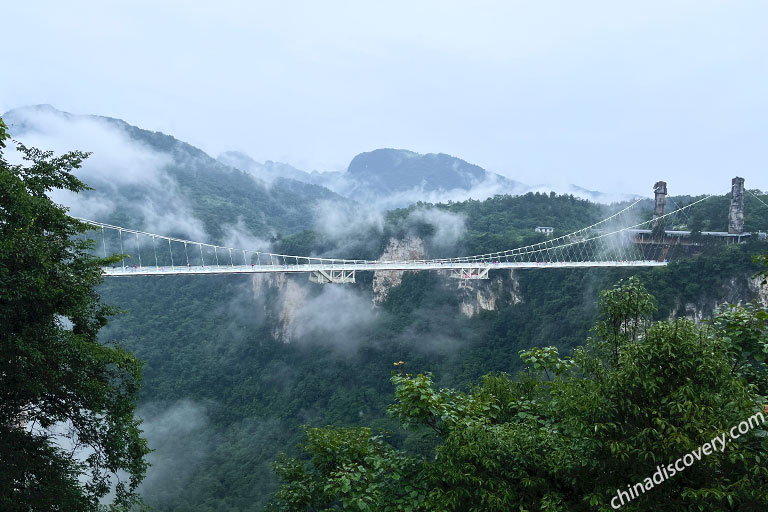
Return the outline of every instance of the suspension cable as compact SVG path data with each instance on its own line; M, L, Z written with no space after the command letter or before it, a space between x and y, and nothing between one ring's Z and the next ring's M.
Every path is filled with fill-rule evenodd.
M121 264L123 272L125 271L124 255L123 251L122 234L122 229L121 229L117 232L119 232L120 244L121 260Z
M755 194L750 190L746 190L755 197L755 199L756 199L765 206L768 207L768 204L767 204Z

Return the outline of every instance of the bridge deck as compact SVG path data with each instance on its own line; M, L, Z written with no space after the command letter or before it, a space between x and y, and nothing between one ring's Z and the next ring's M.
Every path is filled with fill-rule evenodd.
M560 268L617 267L644 267L665 266L666 262L647 260L638 261L596 261L574 262L505 262L491 263L477 262L469 263L397 262L387 262L327 265L298 264L278 265L190 266L147 266L106 267L102 270L105 276L173 275L198 274L245 274L268 273L303 273L319 271L382 271L484 269L527 269Z

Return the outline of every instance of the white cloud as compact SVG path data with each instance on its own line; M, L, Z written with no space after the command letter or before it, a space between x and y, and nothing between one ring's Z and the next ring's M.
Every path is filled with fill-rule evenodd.
M384 225L384 216L380 210L364 205L359 205L348 203L340 203L329 201L320 201L313 210L315 230L334 240L339 240L347 238L352 238L370 230L381 232Z
M316 339L321 338L330 345L340 348L347 348L357 345L359 341L358 334L376 318L376 313L373 309L370 295L365 295L348 286L336 285L322 285L323 288L319 295L305 298L292 313L293 335L296 340Z
M436 208L417 208L409 214L408 219L410 221L423 222L431 225L435 228L435 232L430 238L430 242L434 245L440 247L454 247L466 231L466 218L463 214L459 214Z
M147 440L149 446L153 451L147 457L150 466L145 479L139 487L139 492L151 503L160 503L184 492L186 483L194 471L206 458L213 442L212 433L208 428L207 409L201 404L185 399L170 404L164 403L152 403L141 406L136 415L145 419L142 425L143 435Z
M50 193L53 200L70 208L70 213L74 216L100 221L118 212L129 217L129 224L123 227L141 229L161 234L180 234L196 240L204 240L208 237L202 224L193 214L190 206L180 193L175 181L168 174L166 168L174 162L171 155L158 152L143 143L132 138L118 125L105 119L73 116L43 106L18 110L8 119L12 135L27 146L52 151L57 154L78 150L92 153L74 173L80 179L95 190L77 194L62 190L55 190ZM21 162L21 154L12 151L10 158L17 162Z

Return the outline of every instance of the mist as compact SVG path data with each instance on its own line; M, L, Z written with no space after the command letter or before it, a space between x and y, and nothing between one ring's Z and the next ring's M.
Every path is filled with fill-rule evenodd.
M377 314L373 309L370 295L361 293L352 287L324 285L319 295L308 298L294 311L293 322L295 326L293 332L295 339L321 340L325 343L339 349L348 349L358 345L364 328L370 325L376 319Z
M130 136L119 123L105 118L74 116L42 106L13 112L7 120L12 136L28 147L35 147L58 154L76 150L87 152L91 154L74 173L83 182L96 190L77 193L57 189L50 192L51 198L58 203L68 207L71 215L98 221L104 221L118 216L125 221L127 228L141 229L161 234L174 233L197 239L206 239L207 235L200 220L193 215L190 205L179 192L177 184L167 172L167 167L174 163L170 155L158 152ZM20 164L21 154L12 151L8 158Z
M185 492L186 484L193 473L207 457L212 447L214 439L212 433L208 428L207 408L203 404L184 399L171 403L154 402L145 404L138 409L137 416L143 418L144 422L141 427L150 449L153 450L147 457L150 467L138 491L151 503L161 504Z

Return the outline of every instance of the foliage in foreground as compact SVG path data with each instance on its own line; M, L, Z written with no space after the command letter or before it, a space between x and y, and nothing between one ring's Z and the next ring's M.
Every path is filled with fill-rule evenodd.
M52 202L47 195L54 188L77 192L87 188L72 173L87 155L78 151L59 156L16 144L26 165L11 165L1 155L8 137L0 119L0 469L0 511L59 510L76 511L97 509L99 500L113 490L117 505L127 505L137 501L134 491L147 471L143 457L148 451L133 413L141 376L141 364L126 351L100 344L96 336L112 310L101 303L93 288L101 282L100 261L87 256L88 242L78 238L86 227L68 216L65 209ZM110 476L122 471L128 480L112 482Z
M585 347L575 350L572 357L561 358L554 347L525 351L521 354L529 369L515 380L505 373L487 375L467 393L435 388L430 373L414 375L394 372L395 402L388 410L404 427L431 432L436 446L428 459L397 450L366 428L307 428L304 459L281 457L274 466L283 483L273 505L273 510L536 510L547 511L612 510L611 501L618 491L652 476L660 465L666 465L762 410L765 374L764 354L768 353L767 314L751 306L728 306L716 312L712 326L701 326L687 320L650 322L656 304L635 277L601 294L601 317ZM758 511L768 507L768 472L761 457L768 445L762 426L735 441L620 507L624 510L657 510L659 502L672 511L727 510Z

